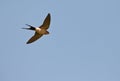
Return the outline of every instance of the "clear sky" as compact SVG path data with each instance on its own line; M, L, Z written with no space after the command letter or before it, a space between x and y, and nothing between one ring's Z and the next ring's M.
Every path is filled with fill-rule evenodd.
M1 36L0 45L0 81L120 81L120 0L61 0L57 1L55 0L0 0L0 38ZM32 31L27 31L20 28L27 27L25 24L29 24L37 27L41 25L44 19L49 12L51 15L51 24L49 30L50 34L41 38L37 41L31 44L26 44L27 40L35 33Z

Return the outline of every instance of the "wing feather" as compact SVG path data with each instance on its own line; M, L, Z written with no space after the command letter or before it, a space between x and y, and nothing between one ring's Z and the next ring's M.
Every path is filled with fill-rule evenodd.
M26 44L27 44L31 43L35 41L44 35L42 34L38 34L36 31L35 34L30 38Z
M43 24L39 27L43 29L48 29L50 24L51 19L50 12L45 19L43 23Z

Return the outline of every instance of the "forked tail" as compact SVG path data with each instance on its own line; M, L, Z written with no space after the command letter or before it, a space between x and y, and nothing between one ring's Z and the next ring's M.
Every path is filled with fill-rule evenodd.
M31 28L21 28L24 29L31 30L35 30L35 27L34 27L30 25L27 24L25 24Z

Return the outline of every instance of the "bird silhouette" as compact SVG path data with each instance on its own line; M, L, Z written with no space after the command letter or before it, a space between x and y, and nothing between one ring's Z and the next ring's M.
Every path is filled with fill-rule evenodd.
M35 41L44 35L48 35L50 33L46 30L49 28L51 19L50 13L48 13L48 14L43 22L43 24L39 27L34 27L30 25L26 24L26 25L30 27L28 28L21 28L24 29L31 30L35 31L35 34L28 40L26 44L29 44Z

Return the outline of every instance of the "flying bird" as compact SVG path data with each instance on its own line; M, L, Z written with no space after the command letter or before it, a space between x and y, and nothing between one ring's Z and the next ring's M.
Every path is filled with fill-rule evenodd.
M31 30L35 31L35 34L28 40L26 44L29 44L35 41L44 35L48 35L50 33L46 30L49 28L51 19L50 13L48 13L48 14L43 22L43 24L39 27L34 27L30 25L26 24L26 25L30 27L28 28L22 28L24 29Z

